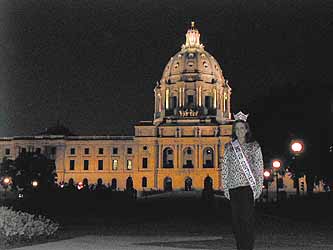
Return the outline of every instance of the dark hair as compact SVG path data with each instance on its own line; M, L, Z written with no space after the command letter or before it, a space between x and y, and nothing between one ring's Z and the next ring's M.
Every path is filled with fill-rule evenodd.
M253 139L249 124L247 124L249 123L241 120L237 120L235 121L234 122L232 126L232 139L233 141L237 139L237 137L235 131L235 127L237 123L241 123L245 124L245 129L246 127L247 132L245 136L245 139L246 143L254 141L254 139Z

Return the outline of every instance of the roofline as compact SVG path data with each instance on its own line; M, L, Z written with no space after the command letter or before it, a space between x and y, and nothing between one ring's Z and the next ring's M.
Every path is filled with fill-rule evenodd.
M55 135L40 135L36 136L22 136L4 137L0 137L0 141L4 141L21 140L133 140L135 136L111 136L107 135L103 136L73 136Z

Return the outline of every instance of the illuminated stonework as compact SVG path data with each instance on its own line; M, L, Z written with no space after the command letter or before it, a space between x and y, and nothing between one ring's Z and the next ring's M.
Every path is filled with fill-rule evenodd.
M181 117L189 117L202 120L209 119L220 124L224 124L230 122L231 117L230 106L231 89L224 77L219 64L214 57L204 50L204 46L200 42L200 34L192 22L192 27L187 31L185 44L182 46L181 50L170 59L165 68L162 77L154 89L155 95L155 102L154 125L162 123L167 119L177 120Z
M52 135L0 138L0 157L15 159L22 150L32 151L39 150L55 161L58 175L58 182L68 182L71 178L77 183L87 179L89 183L96 183L100 177L105 184L111 185L117 189L125 189L128 182L133 180L133 185L137 190L150 189L202 189L206 183L211 183L214 189L219 189L221 185L221 167L224 145L230 141L231 131L231 109L230 105L231 89L224 77L220 66L214 57L204 50L204 46L200 42L200 34L193 23L186 35L186 40L180 51L169 60L154 90L155 98L154 116L153 121L142 121L135 126L135 136L74 136Z

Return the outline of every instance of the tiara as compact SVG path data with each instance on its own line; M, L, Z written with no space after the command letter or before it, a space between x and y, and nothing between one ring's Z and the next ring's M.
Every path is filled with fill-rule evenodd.
M247 118L249 115L248 113L247 115L240 111L241 112L236 113L238 114L233 114L236 121L239 120L246 122Z

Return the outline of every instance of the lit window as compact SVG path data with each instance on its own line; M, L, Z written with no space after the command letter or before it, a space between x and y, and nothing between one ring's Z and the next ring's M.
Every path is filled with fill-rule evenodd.
M113 161L112 159L112 168L113 170L117 170L118 168L118 160L114 159Z
M103 170L103 160L98 160L98 170Z
M127 160L127 170L131 170L132 168L132 160Z
M89 160L84 160L84 170L88 170L89 168Z

